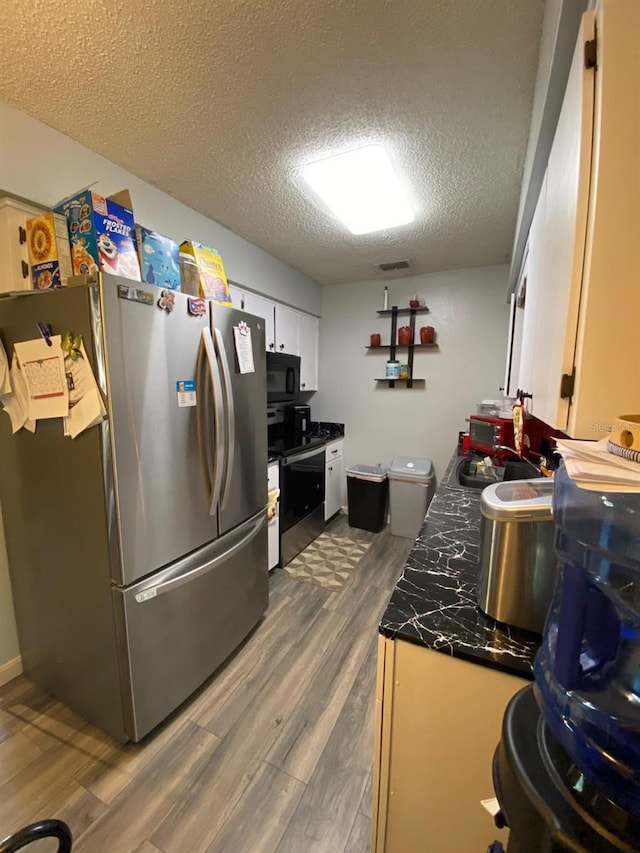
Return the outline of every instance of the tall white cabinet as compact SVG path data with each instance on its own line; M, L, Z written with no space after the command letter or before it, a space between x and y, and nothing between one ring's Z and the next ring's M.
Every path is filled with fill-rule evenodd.
M635 0L601 0L595 13L585 12L544 182L529 236L527 283L518 386L533 395L529 408L535 416L575 437L594 438L604 436L614 416L638 410L639 400L636 378L640 373L640 349L636 343L640 301L640 254L637 247L640 216L640 66L636 36L640 29L640 4Z

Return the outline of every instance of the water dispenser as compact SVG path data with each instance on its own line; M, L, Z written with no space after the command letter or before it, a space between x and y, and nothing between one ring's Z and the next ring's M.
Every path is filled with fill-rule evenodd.
M535 663L535 696L548 726L589 783L593 784L616 804L636 816L640 816L640 493L591 491L576 486L562 464L555 477L553 513L556 526L555 545L559 561L559 575L540 650Z

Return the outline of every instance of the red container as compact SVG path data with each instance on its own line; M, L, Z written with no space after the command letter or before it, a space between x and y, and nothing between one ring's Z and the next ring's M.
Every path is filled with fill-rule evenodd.
M401 346L407 346L413 344L413 329L409 326L403 326L398 329L398 344Z
M434 327L430 326L425 327L420 327L420 341L422 345L428 345L434 343L435 332Z
M370 346L373 347L379 347L381 344L381 336L379 333L375 333L370 335Z

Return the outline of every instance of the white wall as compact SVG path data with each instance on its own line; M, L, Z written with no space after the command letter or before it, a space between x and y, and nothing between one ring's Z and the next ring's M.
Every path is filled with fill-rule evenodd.
M60 133L6 104L0 103L0 189L46 205L51 206L76 190L96 181L95 190L107 195L127 187L131 193L136 221L178 241L190 239L212 245L221 252L228 277L246 287L316 315L320 313L321 290L318 284L222 226L182 204L156 188ZM188 142L184 153L188 157Z
M504 375L508 318L506 299L508 269L507 265L460 270L419 276L389 282L390 305L406 306L414 291L425 299L431 313L417 316L417 326L433 325L439 350L415 350L414 375L427 379L426 384L408 389L398 382L393 389L373 379L384 375L388 351L365 350L372 332L381 332L383 344L389 342L390 318L378 319L376 310L382 308L383 283L378 280L324 287L320 339L319 390L311 402L314 419L345 422L344 465L389 463L395 455L424 456L432 459L440 478L454 449L459 430L466 429L465 417L475 412L475 403L484 398L499 398Z

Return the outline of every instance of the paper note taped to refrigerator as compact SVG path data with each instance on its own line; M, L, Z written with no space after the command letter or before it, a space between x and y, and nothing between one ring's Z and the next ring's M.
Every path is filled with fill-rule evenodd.
M15 350L26 385L28 394L28 419L38 419L67 417L69 409L69 397L60 335L52 335L47 341L43 338L15 343Z
M83 431L102 422L107 413L90 364L88 360L83 341L80 342L78 353L74 356L70 351L65 357L65 369L69 392L69 414L64 420L64 436L75 438Z
M14 434L23 427L33 433L36 427L36 422L28 417L29 411L27 386L22 375L16 354L14 354L10 371L10 379L11 389L10 393L3 395L1 401L5 411L10 417L12 430Z
M251 333L251 329L243 320L236 326L234 326L234 336L237 359L240 373L243 374L255 372Z
M8 359L2 342L0 339L0 397L11 393L10 369Z

